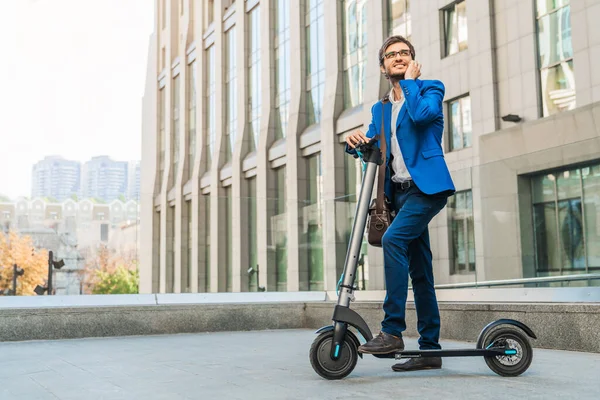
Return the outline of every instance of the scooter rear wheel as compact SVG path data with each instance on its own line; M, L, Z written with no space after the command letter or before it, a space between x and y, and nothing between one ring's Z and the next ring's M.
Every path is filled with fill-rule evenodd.
M358 357L358 350L355 342L348 336L354 334L347 330L346 336L340 348L339 356L337 360L331 359L331 348L333 341L333 331L327 331L319 335L314 341L310 349L309 357L312 366L316 373L322 377L329 380L336 380L341 379L347 376L352 372L356 365Z
M484 357L485 361L489 368L500 376L511 377L520 375L528 369L533 359L533 351L530 342L523 332L513 327L502 326L494 329L485 336L483 343L484 348L491 347L505 347L508 349L516 350L516 354L510 355Z

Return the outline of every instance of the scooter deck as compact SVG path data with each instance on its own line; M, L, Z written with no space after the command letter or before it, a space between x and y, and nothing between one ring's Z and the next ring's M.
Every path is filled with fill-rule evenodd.
M516 350L499 347L494 347L487 349L460 349L438 350L420 350L396 352L394 355L395 359L412 358L443 357L464 357L479 356L488 357L512 355L516 354Z

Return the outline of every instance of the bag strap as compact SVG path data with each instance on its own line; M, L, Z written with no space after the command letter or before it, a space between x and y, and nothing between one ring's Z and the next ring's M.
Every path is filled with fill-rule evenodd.
M385 175L387 162L386 158L387 152L387 140L385 135L384 114L384 105L388 97L384 97L381 101L382 105L382 119L380 137L380 148L382 153L382 157L383 163L379 166L378 177L377 195L376 204L376 209L377 213L383 212L384 202L384 193Z

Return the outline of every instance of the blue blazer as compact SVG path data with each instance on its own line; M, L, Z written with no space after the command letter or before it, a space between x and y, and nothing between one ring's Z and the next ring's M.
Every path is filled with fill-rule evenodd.
M414 182L421 191L426 194L435 194L443 192L455 193L455 188L445 160L441 142L444 129L443 104L445 89L443 83L437 80L420 80L401 80L400 85L404 93L405 101L401 109L397 120L396 135L405 164ZM366 137L370 138L381 133L381 113L383 112L387 144L385 185L384 190L387 197L393 201L393 194L391 176L390 152L391 142L391 115L392 105L389 101L385 103L380 101L371 108L372 118ZM357 157L355 150L346 145L346 152Z

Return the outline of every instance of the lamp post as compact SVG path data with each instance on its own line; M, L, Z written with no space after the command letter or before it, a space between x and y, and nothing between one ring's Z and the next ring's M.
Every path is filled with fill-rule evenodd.
M48 257L48 272L47 287L47 291L48 295L52 295L52 282L53 278L52 274L53 260L53 252L49 250Z
M13 270L12 295L16 295L17 284L17 280L18 276L22 276L24 275L24 271L23 269L18 267L16 263L13 266Z
M47 286L43 287L44 286L37 285L33 292L39 295L43 295L45 291L48 295L52 295L53 269L61 269L65 265L64 260L54 260L54 256L52 251L49 251L48 256L48 273Z
M24 271L23 269L18 267L17 264L13 264L13 272L12 285L12 289L5 289L1 292L0 293L2 295L11 296L9 295L15 296L16 294L17 282L18 277L24 275Z

